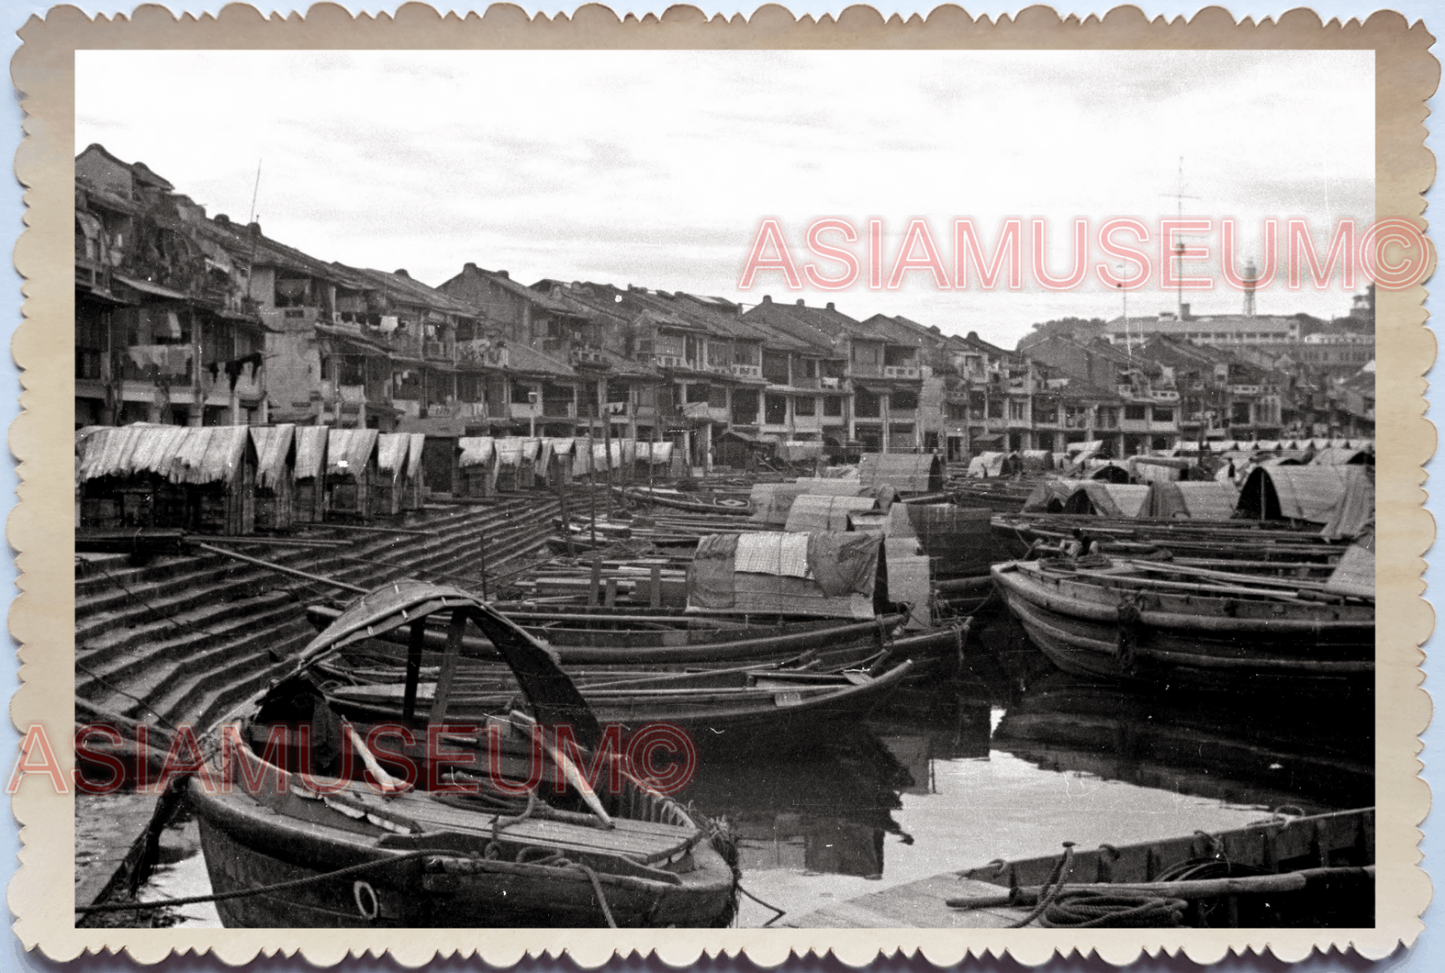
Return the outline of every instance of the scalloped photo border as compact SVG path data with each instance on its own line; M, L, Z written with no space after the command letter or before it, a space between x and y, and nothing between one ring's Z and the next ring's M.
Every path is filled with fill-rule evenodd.
M161 5L140 6L128 17L92 17L64 5L26 22L11 69L26 118L14 170L25 189L26 229L14 249L26 301L11 350L22 373L21 413L8 434L22 485L7 529L21 575L8 623L20 647L21 682L10 707L16 727L43 724L54 741L69 739L74 718L73 456L64 455L73 429L73 314L74 52L80 49L759 49L1373 49L1376 75L1376 218L1407 218L1426 231L1423 194L1435 176L1434 158L1424 145L1427 100L1441 73L1425 26L1386 11L1342 24L1301 8L1261 22L1237 21L1222 7L1202 9L1193 19L1149 19L1133 6L1081 20L1035 5L1013 17L975 18L958 6L940 6L925 17L885 18L869 6L853 6L833 16L795 18L784 6L762 6L750 17L708 18L696 8L676 5L660 16L619 18L604 5L586 5L570 16L529 18L520 8L502 3L466 16L443 15L425 4L406 4L393 15L357 15L333 4L316 4L303 16L267 16L238 3L213 16L175 16ZM565 954L588 968L635 951L678 966L721 951L773 967L794 954L831 952L853 966L902 951L942 965L991 952L1032 965L1079 950L1121 965L1164 950L1204 964L1247 949L1294 962L1329 946L1380 959L1417 938L1432 890L1417 847L1431 799L1416 755L1432 709L1419 664L1434 622L1421 577L1435 526L1423 507L1424 464L1434 451L1435 429L1425 418L1424 377L1435 353L1421 286L1377 294L1377 860L1376 927L1363 929L845 930L771 929L677 930L501 930L75 929L73 908L74 826L72 798L27 778L11 801L24 846L7 894L19 943L58 961L109 949L150 964L178 951L209 951L231 965L278 952L332 965L349 955L384 952L408 966L439 956L474 955L495 966L511 966L527 955ZM73 752L58 754L67 774L73 767Z

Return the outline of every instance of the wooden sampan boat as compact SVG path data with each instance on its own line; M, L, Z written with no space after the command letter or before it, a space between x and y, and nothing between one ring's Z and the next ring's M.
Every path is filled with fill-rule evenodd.
M1375 615L1374 600L1306 597L1275 582L1276 586L1176 581L1163 576L1171 569L1166 561L1142 569L1097 557L1078 562L1060 559L994 565L992 575L1009 608L1035 644L1059 668L1074 674L1193 689L1298 694L1346 694L1373 691Z
M863 672L827 673L779 670L650 674L631 674L622 678L602 676L578 687L602 724L618 724L626 735L652 724L667 724L685 731L699 748L722 747L794 751L828 741L833 724L861 719L878 706L912 673L913 662L905 661L877 677ZM436 682L420 682L409 712L402 670L372 671L360 685L327 685L326 696L336 710L359 722L421 726L434 697ZM516 689L510 680L480 679L453 682L448 707L449 719L479 724L505 710Z
M556 658L565 666L696 667L758 665L792 659L805 652L816 652L822 665L839 668L854 665L905 640L895 640L891 633L907 619L902 615L892 615L870 620L819 625L815 620L777 627L776 631L768 627L703 630L606 630L533 628L534 636L546 641ZM319 627L330 624L338 617L338 611L321 605L308 608L308 618ZM484 640L469 635L463 639L470 653L479 658L496 658ZM445 643L446 633L435 625L426 632L426 647L439 650ZM407 645L408 635L396 631L377 637L389 643ZM936 640L941 651L950 651L949 633L945 632ZM907 647L917 655L924 647L913 641Z
M291 677L250 699L220 722L240 724L233 760L215 756L207 763L214 788L194 776L187 780L188 795L200 822L202 846L214 893L245 893L216 902L223 922L232 927L455 926L707 926L728 924L736 909L736 877L726 841L706 822L619 767L621 790L594 792L568 757L552 747L540 781L527 788L532 721L548 730L568 725L584 747L596 747L602 733L594 713L544 647L468 592L414 581L393 582L361 598L301 652ZM308 675L311 667L348 645L407 625L418 638L434 614L450 616L443 678L446 682L463 650L462 631L472 623L511 668L529 712L492 722L503 738L505 758L498 779L477 775L474 760L472 777L432 753L410 787L396 783L363 741L363 733L337 717ZM309 727L275 749L267 743L276 727ZM358 758L349 777L326 777L331 766L344 766L348 743ZM433 723L446 721L445 692L432 708ZM476 793L443 792L469 779ZM555 791L551 781L559 776L570 783Z

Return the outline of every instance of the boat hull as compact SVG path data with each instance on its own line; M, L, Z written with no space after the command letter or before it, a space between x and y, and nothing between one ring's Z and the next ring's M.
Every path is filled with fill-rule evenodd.
M1046 577L1040 570L1021 571L1014 565L997 565L992 573L1008 607L1033 642L1059 668L1072 674L1120 681L1206 691L1342 695L1362 694L1373 691L1374 629L1373 612L1336 612L1323 605L1311 615L1242 617L1238 602L1229 608L1227 599L1132 598L1117 590Z
M665 690L660 692L612 693L582 689L593 711L604 725L619 725L627 735L657 724L683 730L699 749L724 748L735 753L764 747L773 752L805 749L830 741L837 723L859 720L887 701L888 697L913 674L914 663L906 660L889 671L864 682L823 689L807 686L807 673L792 681L783 673L758 675L769 684L737 691ZM372 724L394 724L403 722L399 691L371 698L342 688L332 691L331 704L353 719ZM483 724L488 716L504 711L508 695L458 696L448 710L449 721L465 724ZM427 703L427 692L421 693L421 702Z
M475 859L460 864L464 871L443 871L425 858L413 858L334 878L322 877L341 868L398 854L349 835L279 818L242 794L209 795L193 783L190 792L199 820L203 852L214 893L221 894L306 879L306 885L216 902L222 923L229 928L593 927L606 924L591 880L583 869ZM598 873L598 879L614 920L621 927L664 926L708 927L730 918L734 879L730 868L712 847L703 842L692 851L694 865L675 885L644 878Z

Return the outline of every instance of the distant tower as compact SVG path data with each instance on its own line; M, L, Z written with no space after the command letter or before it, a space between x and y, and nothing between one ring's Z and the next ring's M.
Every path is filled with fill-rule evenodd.
M1244 278L1244 313L1246 317L1252 318L1256 315L1255 288L1258 275L1258 271L1252 259L1246 263Z

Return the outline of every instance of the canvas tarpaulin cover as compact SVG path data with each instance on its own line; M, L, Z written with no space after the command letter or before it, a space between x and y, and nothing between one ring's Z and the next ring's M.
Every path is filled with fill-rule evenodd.
M776 449L776 454L779 459L788 463L800 463L820 460L824 455L824 446L823 442L799 441L790 440L779 443Z
M1328 594L1341 595L1373 599L1375 595L1375 544L1373 527L1363 532L1358 541L1348 548L1326 582L1323 590Z
M887 485L900 493L922 493L935 492L942 489L943 475L942 463L937 455L932 453L867 453L861 457L858 465L860 481L866 486L875 487Z
M592 468L600 473L615 468L621 463L621 443L615 441L610 444L603 442L594 441L591 449L592 459Z
M1129 459L1127 466L1135 479L1145 483L1174 482L1185 479L1186 471L1196 464L1191 460L1179 457L1147 456L1137 456Z
M1112 517L1136 518L1140 515L1151 487L1141 485L1119 484L1089 480L1081 482L1064 506L1064 513L1089 514Z
M295 426L287 424L272 426L251 427L251 435L258 455L257 484L258 489L275 490L288 474L287 465L295 438Z
M1061 512L1068 499L1079 487L1082 481L1067 479L1052 480L1048 479L1037 482L1021 509L1023 513L1040 512Z
M1248 519L1286 519L1322 524L1321 534L1330 539L1357 536L1373 522L1375 505L1373 467L1358 465L1335 466L1256 466L1240 492L1237 509Z
M1220 521L1232 519L1238 498L1238 492L1230 483L1214 481L1188 481L1184 482L1157 482L1152 484L1143 516L1159 519L1186 519Z
M993 452L983 452L971 460L967 475L972 478L995 478L1013 475L1022 471L1024 467L1023 459L1017 453Z
M754 484L750 492L751 521L779 527L785 526L795 498L804 495L827 496L863 496L869 494L857 479L845 479L801 478L792 483Z
M535 438L513 437L506 437L495 441L495 447L498 457L499 466L518 466L524 462L528 463L535 462L540 452L541 441Z
M359 476L365 473L377 449L378 431L373 429L333 429L329 431L327 457L327 475L344 475Z
M785 530L790 532L799 531L848 531L850 514L878 510L877 500L872 497L816 496L805 494L794 499L788 515Z
M652 465L668 465L671 461L674 446L672 442L654 442L637 442L637 461L650 463Z
M1364 463L1368 454L1364 450L1347 448L1328 447L1317 452L1311 460L1311 465L1348 465L1360 463Z
M741 534L708 535L701 539L688 573L688 611L720 611L806 614L825 617L874 618L874 602L882 537L873 533L823 533L752 532Z
M991 563L994 550L991 525L992 511L984 508L960 507L954 504L910 504L894 504L890 513L888 533L890 538L914 538L922 552L939 564L940 568L953 572L972 562Z

